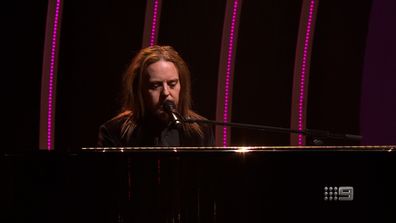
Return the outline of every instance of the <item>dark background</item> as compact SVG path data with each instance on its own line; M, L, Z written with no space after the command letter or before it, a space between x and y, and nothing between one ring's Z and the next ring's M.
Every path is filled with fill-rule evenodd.
M183 220L193 219L197 222L214 222L212 207L216 198L218 210L217 222L294 222L395 222L394 153L383 152L302 151L250 153L242 154L231 151L216 153L142 153L128 158L129 154L71 153L83 147L95 146L98 126L118 112L121 75L132 57L141 48L146 1L112 0L68 0L64 2L59 50L55 138L55 151L38 151L42 64L48 0L2 2L0 7L2 94L2 155L0 159L0 222L130 222L128 217L159 217L168 221L181 204ZM308 96L307 128L319 129L363 135L363 145L396 144L396 96L395 2L391 0L333 1L322 0L319 4L313 44ZM288 0L246 1L242 5L236 55L232 116L232 121L289 128L290 118L291 92L298 27L302 1ZM179 1L163 0L158 43L173 45L187 61L192 71L194 109L210 119L215 119L217 76L224 16L226 1ZM289 135L265 133L249 130L233 129L231 144L236 145L289 145ZM349 203L323 202L323 186L355 186L357 199ZM132 178L136 197L128 202L128 182ZM202 198L202 215L197 219L197 199ZM326 141L325 144L348 144L344 141ZM163 187L157 183L160 175ZM157 171L162 161L162 170Z
M395 17L391 12L396 7L392 1L380 0L365 0L357 2L333 1L319 1L312 53L307 113L307 127L342 133L363 134L363 144L395 144L395 101L395 42ZM146 3L142 0L136 1L85 0L81 1L64 1L58 63L55 132L55 150L70 151L95 145L99 125L117 113L119 108L119 95L121 76L133 56L141 48ZM257 124L289 128L291 96L295 53L301 5L302 1L272 1L244 1L242 5L236 55L232 115L232 122ZM30 1L6 2L1 9L3 36L2 46L3 94L4 150L11 152L38 150L41 77L47 7L47 1ZM192 73L194 109L209 119L215 119L216 107L217 77L225 6L227 1L176 1L164 0L161 15L158 43L173 45L182 55L190 66ZM289 135L268 133L250 130L232 129L231 145L289 145ZM328 144L349 144L343 141L324 141Z

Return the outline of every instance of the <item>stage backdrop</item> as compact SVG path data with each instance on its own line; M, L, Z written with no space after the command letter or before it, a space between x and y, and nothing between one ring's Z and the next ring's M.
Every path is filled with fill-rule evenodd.
M122 75L131 59L139 49L147 43L147 29L156 31L151 43L173 45L186 60L192 71L193 109L212 120L219 119L219 103L225 101L219 95L223 62L230 58L230 106L227 111L227 121L290 128L292 120L292 110L297 60L304 15L312 16L311 30L306 68L309 72L309 79L305 81L304 127L340 133L363 135L363 144L395 144L396 110L394 97L395 73L395 38L383 38L387 36L395 37L395 31L391 28L396 20L391 14L396 4L385 0L363 0L359 4L342 1L276 1L210 1L147 1L151 4L158 2L155 27L148 18L149 8L146 1L62 1L59 22L59 41L57 47L56 91L54 116L54 149L70 151L84 147L95 146L99 125L117 113L120 105L119 96ZM6 107L5 126L7 131L5 149L11 151L26 151L39 148L41 78L43 66L48 5L51 1L22 1L22 3L8 3L1 9L7 40L3 41L5 60L6 81L2 83L13 89L4 93ZM290 145L290 135L232 128L227 131L228 145ZM324 139L322 143L334 145L360 143L341 140L330 140ZM311 146L312 138L308 137L304 143ZM233 39L232 45L226 41Z

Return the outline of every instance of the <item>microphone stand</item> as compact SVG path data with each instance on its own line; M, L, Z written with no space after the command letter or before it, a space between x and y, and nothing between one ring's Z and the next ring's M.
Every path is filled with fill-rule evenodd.
M183 119L182 121L186 123L197 123L210 124L227 126L240 128L260 130L263 131L275 133L291 133L302 134L308 136L320 138L340 139L355 141L360 141L363 137L359 135L346 134L332 133L328 131L322 130L315 130L311 129L299 130L285 128L269 126L250 124L240 123L226 122L222 122L210 120L190 119Z

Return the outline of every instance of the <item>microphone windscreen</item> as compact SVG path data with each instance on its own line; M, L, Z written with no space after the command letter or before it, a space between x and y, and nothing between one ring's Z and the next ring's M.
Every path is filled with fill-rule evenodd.
M174 102L169 100L165 100L167 101L164 101L163 106L164 110L168 112L171 112L175 110L176 108L176 106Z

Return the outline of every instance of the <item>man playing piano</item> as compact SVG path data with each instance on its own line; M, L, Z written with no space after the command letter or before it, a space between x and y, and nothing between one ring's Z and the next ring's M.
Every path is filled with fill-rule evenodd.
M203 124L182 122L186 119L206 119L191 109L191 89L190 72L185 62L174 48L170 46L162 46L154 45L140 50L132 60L124 75L123 85L123 104L120 113L100 126L98 138L98 146L103 147L153 146L214 146L214 141L212 127Z

